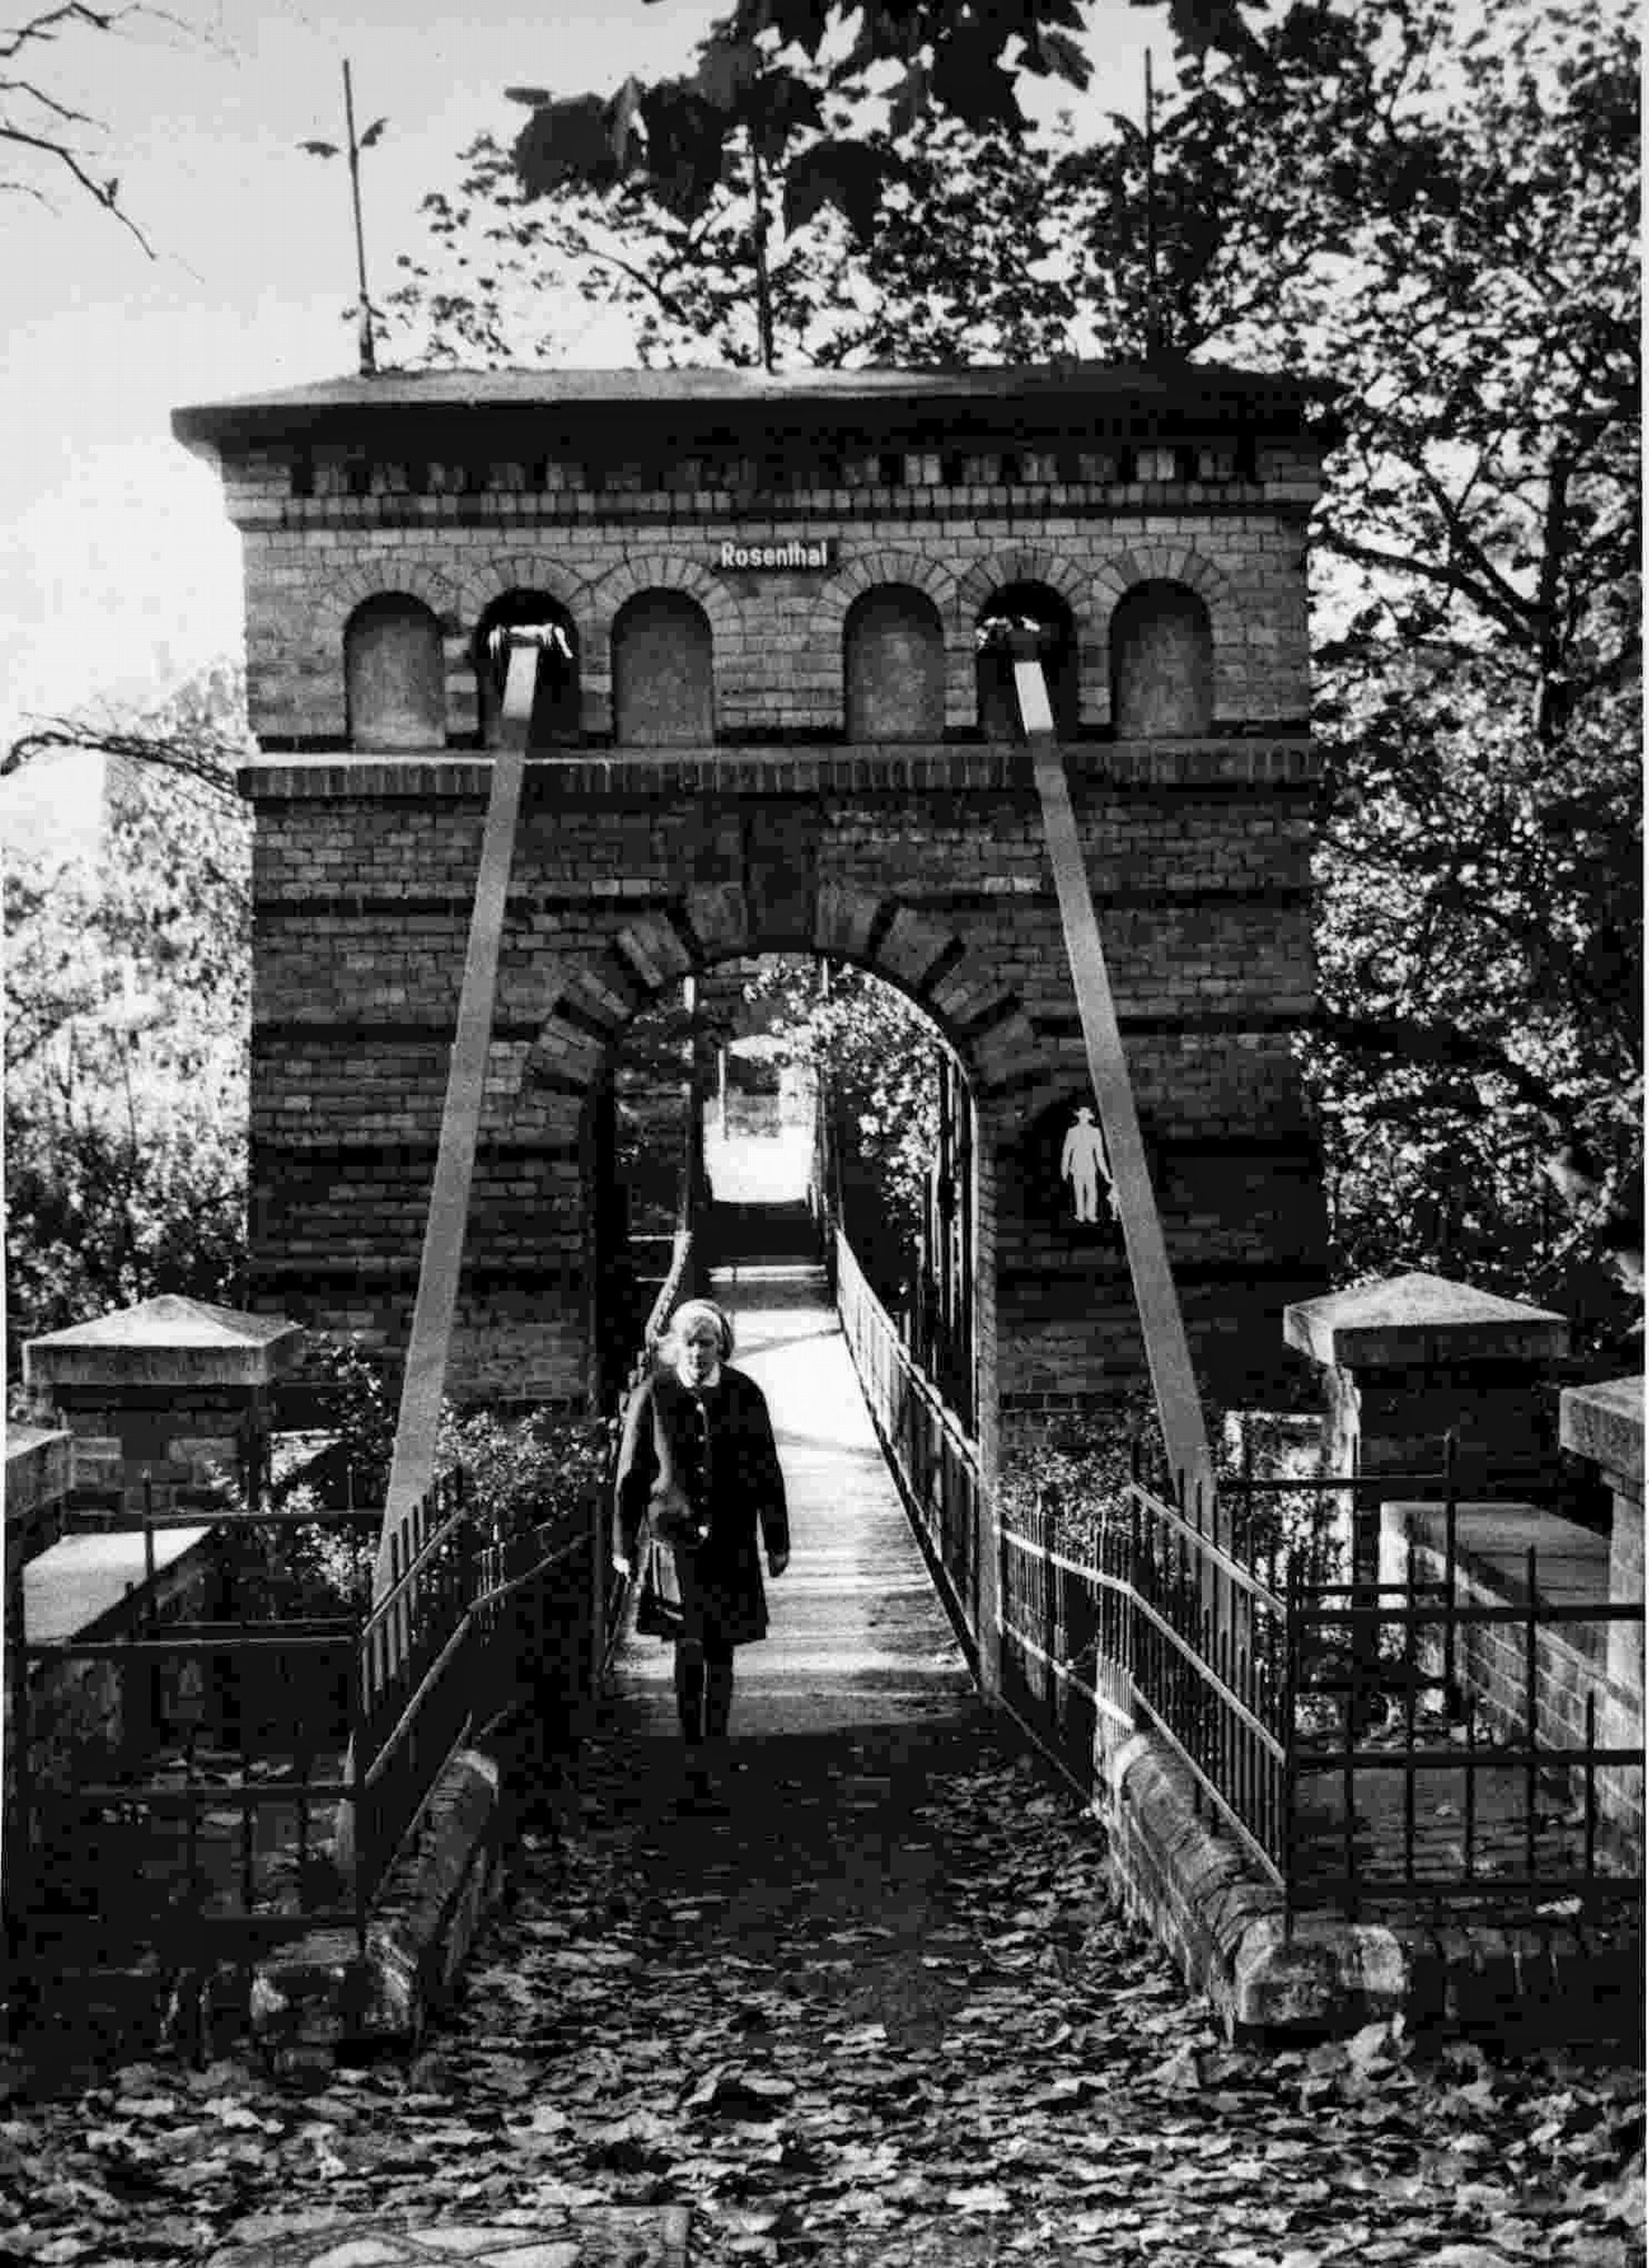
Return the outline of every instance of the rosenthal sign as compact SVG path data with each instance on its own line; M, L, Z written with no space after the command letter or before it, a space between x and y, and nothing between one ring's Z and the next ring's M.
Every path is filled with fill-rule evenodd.
M836 544L833 539L808 541L794 539L782 543L754 544L725 540L716 554L716 564L722 570L764 571L827 570L836 563Z

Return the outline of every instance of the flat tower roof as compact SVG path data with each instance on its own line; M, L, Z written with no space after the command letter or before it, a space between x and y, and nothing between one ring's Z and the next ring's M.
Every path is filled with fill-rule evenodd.
M831 425L847 421L890 431L909 416L927 427L941 421L961 429L1000 427L1004 410L1022 410L1049 426L1156 425L1167 419L1294 431L1333 397L1327 385L1284 374L1186 362L1162 364L1077 363L1063 365L990 365L956 370L810 369L777 372L732 368L386 372L372 377L348 377L176 409L171 420L175 437L191 447L358 432L381 420L453 423L480 412L495 423L563 423L570 429L609 422L616 411L656 410L669 426L701 426L714 418L739 426L770 425L777 410L786 424Z

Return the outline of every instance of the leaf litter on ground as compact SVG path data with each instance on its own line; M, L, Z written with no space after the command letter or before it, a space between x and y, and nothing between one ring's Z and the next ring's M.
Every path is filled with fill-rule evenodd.
M282 2083L222 2060L202 2073L152 2060L61 2100L11 2099L0 2128L0 2257L40 2263L202 2263L231 2238L413 2205L437 2217L604 2203L689 2205L696 2264L744 2260L931 2268L1028 2258L1042 2268L1324 2268L1424 2261L1432 2268L1612 2268L1641 2252L1643 2086L1629 2064L1511 2055L1467 2043L1424 2054L1395 2021L1271 2057L1229 2046L1162 1957L1108 1902L1101 1834L1020 1757L994 1746L938 1759L921 1782L922 1837L940 1857L915 1893L896 1872L902 1828L894 1773L862 1771L839 1852L823 1815L774 1894L777 1857L661 1828L629 1798L637 1764L617 1742L592 1756L580 1829L525 1854L513 1896L478 1944L464 1995L416 2058L337 2071L320 2088Z

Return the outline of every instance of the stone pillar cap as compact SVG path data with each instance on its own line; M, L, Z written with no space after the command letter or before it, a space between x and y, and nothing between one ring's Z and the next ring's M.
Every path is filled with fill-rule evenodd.
M1565 1317L1427 1273L1415 1272L1286 1307L1285 1313L1285 1340L1324 1366L1378 1369L1484 1361L1542 1362L1562 1358L1568 1351L1570 1327Z
M303 1327L285 1319L247 1314L169 1293L27 1342L24 1350L25 1379L31 1388L67 1386L203 1385L259 1386L293 1366L306 1336Z
M1641 1374L1566 1388L1560 1395L1560 1445L1640 1488L1644 1472L1645 1379Z

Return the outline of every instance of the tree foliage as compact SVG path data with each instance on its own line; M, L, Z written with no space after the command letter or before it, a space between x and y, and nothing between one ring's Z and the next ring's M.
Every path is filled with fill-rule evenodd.
M250 824L240 805L196 777L182 760L166 768L129 762L111 768L102 841L95 852L64 859L43 853L11 859L5 879L7 1063L4 1110L8 1211L8 1373L22 1340L165 1291L235 1302L244 1285L250 960ZM199 688L173 711L202 711L205 736L230 735L235 688L220 678L217 694ZM156 723L115 737L145 740Z
M764 301L755 291L748 186L734 167L695 214L676 212L643 177L623 179L603 192L574 184L537 199L524 193L507 148L486 134L463 151L459 185L423 200L427 246L398 260L401 281L386 303L398 354L435 366L514 367L556 358L564 345L567 293L597 314L617 313L628 320L640 360L650 366L714 360L744 368L774 358L834 366L870 361L914 365L1054 358L1067 350L1077 303L1057 210L1046 205L1047 152L1000 129L980 132L940 117L911 128L882 187L874 234L861 241L834 206L821 204L784 229L772 217L763 240ZM893 147L883 130L866 143L880 155Z
M1307 1057L1327 1134L1341 1265L1357 1274L1424 1264L1556 1300L1608 1336L1621 1311L1603 1271L1631 1278L1640 1224L1640 670L1637 38L1623 10L1550 4L1467 23L1437 0L1399 0L1371 39L1349 12L1295 8L1271 40L1272 68L1191 74L1186 131L1220 143L1235 192L1204 304L1222 344L1329 379L1340 388L1341 437L1314 537L1321 558L1318 725L1330 770L1321 862L1323 1020ZM1228 279L1260 273L1279 233L1292 248L1269 311L1237 313ZM1289 45L1289 26L1310 13L1320 33Z
M769 1029L784 1042L793 1060L812 1068L836 1151L837 1190L849 1240L875 1280L890 1291L909 1270L925 1217L929 1174L937 1149L943 1042L935 1025L897 989L867 970L833 961L823 986L816 960L775 954L765 961L748 997L768 1003Z
M1148 231L1146 141L1137 122L1113 116L1086 142L917 95L923 41L963 10L902 16L895 100L879 110L865 72L895 18L865 11L858 45L832 47L830 9L736 10L727 24L813 91L770 151L775 166L850 133L874 155L879 201L866 240L825 200L788 236L769 230L772 320L787 354L821 362L935 364L1155 352L1288 368L1334 389L1328 492L1313 521L1318 740L1327 762L1319 872L1322 1012L1303 1052L1326 1141L1340 1273L1429 1265L1570 1304L1607 1338L1623 1314L1609 1274L1631 1275L1638 1218L1640 1059L1638 47L1633 15L1619 0L1520 0L1490 12L1407 0L1374 12L1343 0L1296 0L1273 15L1174 5L1179 81L1157 115ZM665 196L644 158L644 92L629 91L624 159L520 183L499 144L466 213L445 212L449 254L498 212L518 293L557 273L636 316L644 357L754 361L747 196L736 166ZM469 292L422 303L460 345Z

